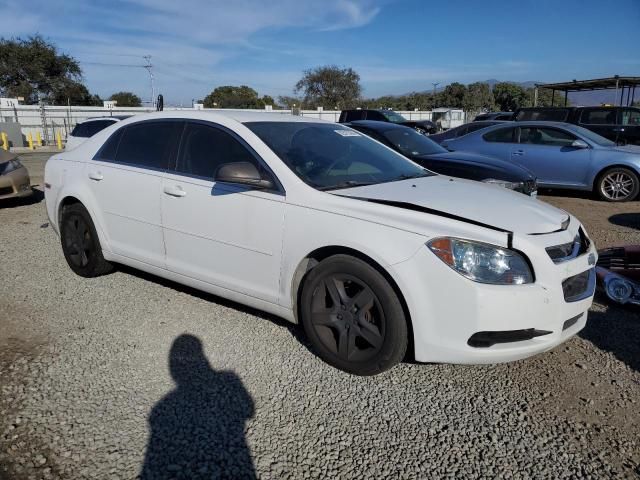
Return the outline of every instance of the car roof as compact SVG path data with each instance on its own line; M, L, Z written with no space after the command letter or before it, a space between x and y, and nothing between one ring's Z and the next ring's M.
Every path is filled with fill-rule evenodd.
M533 120L529 121L520 121L516 122L506 121L500 121L497 125L490 126L485 129L479 130L468 135L472 135L481 131L485 133L490 130L492 131L501 128L503 128L507 125L514 128L519 127L530 127L534 126L539 127L554 127L561 128L575 132L580 134L581 127L573 124L563 122L551 121L538 121Z
M217 111L203 110L190 110L168 110L135 115L126 119L124 123L129 124L147 120L160 119L189 119L209 121L214 121L224 119L232 119L239 123L258 122L294 122L317 123L335 123L311 117L296 116L286 113L273 113L262 111L216 110Z
M78 123L84 123L94 121L101 121L108 120L116 122L130 117L130 116L121 117L115 116L104 116L100 117L92 117Z

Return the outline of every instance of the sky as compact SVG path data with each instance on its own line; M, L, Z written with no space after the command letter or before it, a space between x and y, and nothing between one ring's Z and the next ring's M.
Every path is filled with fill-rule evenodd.
M455 81L466 83L490 79L549 82L623 75L640 75L640 0L603 1L599 0L353 0L29 0L0 0L0 36L7 38L40 34L58 46L59 50L79 60L88 89L104 98L119 90L132 91L147 101L150 97L150 82L143 55L150 55L157 89L165 98L165 103L189 105L221 85L250 85L262 95L293 95L293 87L306 69L328 64L354 68L360 74L364 97L432 90L434 81L442 86Z

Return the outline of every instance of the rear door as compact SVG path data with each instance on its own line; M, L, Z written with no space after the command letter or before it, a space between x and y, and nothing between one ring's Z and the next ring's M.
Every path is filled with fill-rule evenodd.
M623 108L621 111L620 137L624 142L629 144L640 145L640 109L634 108Z
M512 161L521 164L530 170L536 175L539 184L550 186L585 186L591 158L591 149L571 147L572 143L578 138L567 130L551 127L524 126L519 128L519 143L512 148L511 157Z
M161 203L162 177L167 168L170 159L177 146L178 133L184 122L169 120L154 120L131 124L114 132L94 158L87 163L86 173L99 210L97 214L113 253L158 267L164 268L164 246L161 221Z
M618 121L617 117L618 113L617 109L609 107L607 108L601 107L603 108L586 108L582 109L579 119L579 124L584 127L606 138L615 142L618 141L620 132L617 128Z

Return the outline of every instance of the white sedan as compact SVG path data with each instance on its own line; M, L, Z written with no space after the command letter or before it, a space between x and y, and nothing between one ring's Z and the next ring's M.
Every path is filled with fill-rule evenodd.
M544 203L500 187L438 175L424 169L376 141L342 125L286 115L261 113L164 112L129 118L103 130L74 150L52 156L45 168L45 190L48 215L61 240L63 252L72 271L88 278L110 272L114 263L126 265L263 310L301 324L317 354L332 366L359 375L377 374L402 361L410 344L414 358L422 362L489 363L516 360L551 349L583 329L594 293L596 250L577 218Z

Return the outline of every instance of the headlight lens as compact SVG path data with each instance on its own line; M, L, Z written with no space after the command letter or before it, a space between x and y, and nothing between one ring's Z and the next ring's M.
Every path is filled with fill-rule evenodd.
M482 180L483 183L487 183L496 185L509 189L514 190L523 187L523 186L522 182L510 182L508 181L489 178Z
M9 173L22 167L22 164L16 159L12 160L7 161L9 162L1 163L0 166L0 175L8 174Z
M630 303L633 304L640 305L640 285L622 276L609 272L604 279L605 291L608 297L615 302L622 304Z
M462 275L476 282L500 285L519 285L533 282L533 274L527 262L521 255L514 251L500 247L473 241L447 237L432 239L427 245L443 262Z

